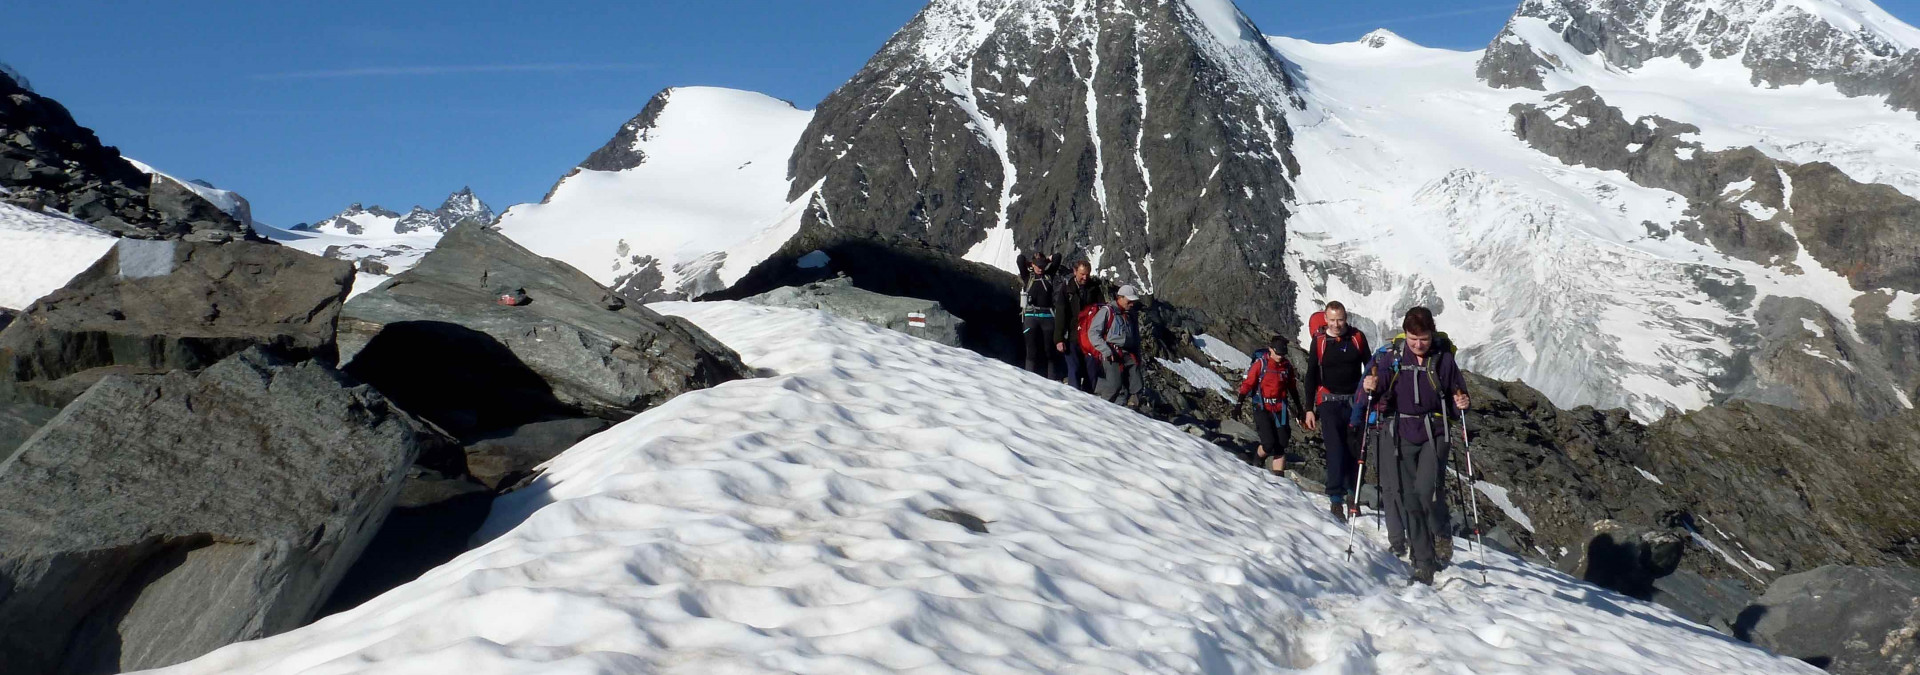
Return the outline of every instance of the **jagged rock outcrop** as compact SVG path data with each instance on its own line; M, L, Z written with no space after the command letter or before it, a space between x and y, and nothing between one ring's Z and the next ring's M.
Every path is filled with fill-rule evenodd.
M339 329L346 371L371 383L408 409L465 438L480 430L507 427L551 417L587 415L619 420L685 392L745 376L748 372L732 351L683 319L664 317L635 302L625 302L572 267L534 254L484 225L469 223L454 227L416 267L347 302ZM522 289L529 300L518 306L499 305L501 295Z
M1831 673L1843 675L1905 674L1920 671L1920 606L1920 572L1910 568L1874 568L1850 566L1826 566L1781 578L1742 614L1735 628L1736 636L1785 655L1803 659Z
M843 277L794 287L784 287L747 298L746 302L769 306L822 310L830 314L854 319L943 344L960 347L965 322L943 309L939 303L934 301L883 295L855 287L850 279Z
M1795 3L1772 0L1625 0L1601 3L1578 0L1525 0L1489 48L1478 67L1480 77L1493 86L1545 89L1543 73L1568 66L1564 54L1599 55L1608 65L1629 71L1658 58L1677 58L1697 68L1708 59L1736 61L1750 70L1752 84L1777 87L1811 82L1830 83L1848 96L1883 96L1893 107L1920 111L1920 36L1872 4L1832 2Z
M1297 104L1285 65L1231 3L1220 0L1125 1L1088 4L1054 0L937 0L894 36L860 72L821 103L792 158L793 199L807 205L800 238L829 230L842 237L900 236L1010 272L1017 253L1056 252L1093 259L1100 275L1138 284L1166 303L1199 309L1217 317L1246 317L1270 328L1292 328L1293 288L1281 264L1294 164L1284 107ZM794 254L820 249L840 260L841 252L815 244Z
M413 458L438 437L376 392L315 361L294 362L251 348L196 374L178 370L162 375L108 375L54 418L0 467L0 588L0 658L9 673L119 672L175 664L229 643L286 631L308 621L379 526Z
M113 234L139 239L166 239L185 238L216 243L253 236L250 228L203 199L189 187L164 177L149 176L122 157L117 149L104 145L92 131L79 125L64 107L25 88L6 75L0 73L0 186L10 191L9 201L62 211Z
M35 401L47 405L63 405L111 369L147 372L202 369L251 346L266 346L295 358L335 359L334 327L353 274L349 265L284 247L253 242L218 245L182 241L122 239L96 263L59 290L34 303L0 334L0 398Z

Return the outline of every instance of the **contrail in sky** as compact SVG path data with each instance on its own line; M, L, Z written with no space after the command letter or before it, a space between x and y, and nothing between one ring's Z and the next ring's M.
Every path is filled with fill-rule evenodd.
M426 76L513 73L545 73L631 71L649 69L651 65L634 63L548 63L535 64L382 66L258 74L250 77L255 80L283 80Z

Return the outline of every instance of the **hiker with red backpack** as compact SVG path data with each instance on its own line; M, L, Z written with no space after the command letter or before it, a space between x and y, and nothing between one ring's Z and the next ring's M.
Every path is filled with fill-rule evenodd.
M1101 305L1089 312L1083 310L1085 317L1082 327L1083 349L1099 356L1102 373L1094 395L1139 411L1144 387L1144 376L1140 361L1140 336L1135 312L1140 296L1133 285L1123 285L1115 292L1114 302Z
M1455 360L1453 346L1443 333L1438 333L1431 310L1414 306L1403 318L1403 334L1375 355L1362 385L1373 398L1372 408L1386 426L1379 437L1381 480L1390 528L1396 516L1404 530L1416 582L1431 585L1440 562L1436 546L1444 546L1450 559L1452 544L1449 513L1440 498L1450 445L1447 403L1464 412L1470 405L1465 379Z
M1087 260L1074 262L1072 275L1058 283L1054 289L1053 314L1056 318L1054 339L1056 351L1063 355L1066 362L1067 384L1086 392L1093 393L1100 368L1095 354L1083 347L1080 318L1087 308L1095 307L1105 302L1104 284L1097 278L1091 277L1091 265Z
M1348 324L1347 310L1341 302L1333 301L1309 319L1309 357L1304 382L1306 391L1312 398L1303 426L1308 432L1321 432L1326 452L1326 492L1333 515L1343 521L1358 511L1359 433L1357 426L1349 426L1357 404L1355 395L1371 353L1365 334ZM1355 495L1350 511L1346 502L1349 495Z
M1271 338L1267 349L1256 351L1251 364L1239 387L1235 405L1236 416L1251 395L1253 403L1252 417L1260 445L1255 454L1268 462L1267 468L1276 475L1284 473L1286 450L1291 438L1289 419L1298 418L1299 405L1295 387L1295 369L1286 355L1289 342L1284 336L1276 335Z

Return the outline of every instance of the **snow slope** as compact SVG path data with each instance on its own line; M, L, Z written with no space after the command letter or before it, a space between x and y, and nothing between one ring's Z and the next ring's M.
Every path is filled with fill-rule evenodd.
M0 201L0 307L23 309L36 300L64 286L77 274L93 264L113 246L114 238L88 224L59 214L31 211Z
M1290 114L1300 175L1298 212L1289 222L1289 267L1299 284L1302 317L1330 298L1343 300L1371 332L1417 302L1435 308L1443 328L1465 345L1465 365L1491 377L1526 381L1562 406L1626 407L1642 419L1656 419L1669 407L1690 411L1713 402L1737 348L1729 337L1753 323L1752 309L1733 310L1713 300L1705 285L1750 283L1761 300L1771 295L1811 298L1850 327L1857 290L1803 254L1797 266L1763 267L1679 237L1652 237L1645 223L1672 228L1688 205L1678 194L1638 186L1621 174L1565 165L1516 139L1508 109L1516 103L1542 104L1548 92L1490 88L1474 77L1479 54L1425 48L1384 32L1358 42L1326 45L1273 37L1273 45L1300 69L1307 106ZM1548 93L1588 84L1632 118L1653 113L1702 127L1701 141L1717 148L1751 145L1791 161L1830 161L1860 180L1887 182L1910 194L1920 194L1920 122L1871 98L1846 98L1824 84L1763 89L1727 72L1656 62L1630 73L1588 62L1591 68L1569 68L1549 76Z
M287 634L225 648L164 673L581 673L1507 673L1818 673L1679 619L1667 610L1585 586L1553 571L1497 556L1484 585L1471 562L1445 573L1439 587L1405 586L1406 568L1384 552L1371 525L1348 562L1346 530L1327 517L1321 502L1175 429L972 353L818 312L725 303L668 303L655 308L689 318L773 375L686 394L583 442L552 461L536 484L497 501L476 549L364 605ZM941 508L984 518L986 535L930 516Z
M711 273L730 286L792 235L799 223L788 202L788 159L813 113L758 93L707 87L672 88L653 126L637 138L634 148L646 157L640 165L623 171L579 170L561 181L544 203L515 205L500 218L501 231L536 253L568 262L606 285L620 287L623 278L654 265L663 277L658 287L670 293ZM739 248L756 239L776 239L770 247Z

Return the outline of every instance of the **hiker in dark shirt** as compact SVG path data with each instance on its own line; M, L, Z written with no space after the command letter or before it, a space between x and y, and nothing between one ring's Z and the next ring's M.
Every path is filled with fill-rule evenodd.
M1342 302L1328 302L1325 308L1309 325L1308 360L1304 382L1309 401L1304 423L1306 430L1321 432L1326 450L1327 479L1325 486L1332 514L1345 521L1350 511L1346 502L1349 495L1357 495L1359 460L1359 429L1348 424L1354 413L1355 395L1371 352L1366 336L1356 328L1349 325L1347 311ZM1353 511L1358 511L1357 497L1352 504Z
M1055 330L1055 350L1063 355L1066 361L1067 383L1091 394L1101 368L1097 356L1083 351L1077 334L1079 316L1083 308L1097 306L1106 301L1103 281L1091 276L1091 264L1083 260L1074 263L1072 275L1056 285L1054 302Z
M1049 379L1058 380L1057 366L1063 357L1054 347L1058 334L1056 323L1063 320L1055 315L1056 287L1062 282L1057 273L1057 263L1053 257L1035 253L1022 259L1021 271L1022 289L1022 338L1026 367L1029 371Z
M1449 447L1448 403L1463 411L1469 407L1466 382L1454 359L1453 348L1443 333L1438 333L1431 311L1422 306L1409 310L1403 321L1403 336L1376 355L1362 385L1374 397L1374 410L1382 415L1388 430L1382 433L1382 490L1386 493L1389 518L1398 513L1404 529L1416 582L1431 584L1437 569L1436 538L1444 538L1448 554L1451 550L1450 517L1439 497Z

